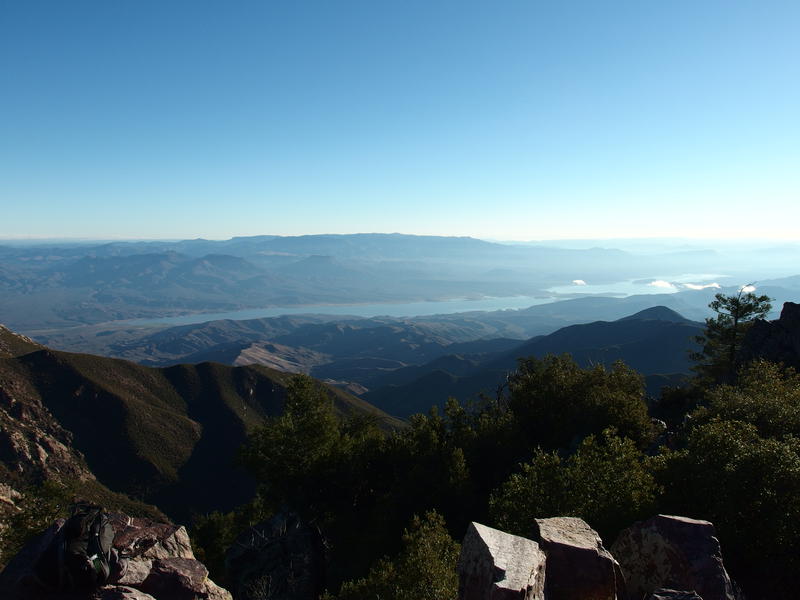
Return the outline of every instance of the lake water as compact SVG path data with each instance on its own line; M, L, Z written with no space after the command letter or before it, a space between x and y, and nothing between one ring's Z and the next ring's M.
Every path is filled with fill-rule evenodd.
M688 274L657 276L650 278L635 279L611 283L594 284L590 281L576 280L568 284L552 287L546 290L556 295L573 297L586 294L595 295L601 294L605 295L624 296L644 294L655 294L674 293L690 289L700 289L700 287L718 287L728 276L720 274L696 273L688 273Z
M286 315L314 314L371 317L385 316L400 317L427 316L437 314L450 314L462 312L520 309L564 299L590 295L627 296L637 294L652 294L675 293L696 286L713 284L727 276L716 274L690 274L677 275L630 280L612 283L594 284L590 281L580 281L552 287L547 290L548 296L529 296L493 297L477 299L457 299L421 302L332 305L311 305L238 310L227 312L194 314L171 317L125 321L133 325L184 325L224 319L241 320L274 317Z
M385 316L398 317L424 316L438 314L448 314L473 311L490 311L526 308L534 305L552 302L555 298L549 297L514 296L512 297L491 297L479 299L457 299L421 302L333 305L309 305L285 307L273 307L258 309L248 309L228 312L195 314L151 319L138 319L125 322L134 325L178 325L193 324L222 319L244 320L289 315L314 314L371 317Z

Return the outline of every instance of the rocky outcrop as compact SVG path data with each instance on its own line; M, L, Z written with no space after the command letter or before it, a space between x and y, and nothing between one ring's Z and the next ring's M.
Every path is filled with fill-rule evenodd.
M620 568L613 556L604 548L598 534L580 519L571 517L536 519L533 540L516 536L475 523L471 524L464 539L458 564L459 582L459 600L617 600L625 597L624 582Z
M185 527L169 524L155 522L148 519L130 517L118 513L111 514L111 523L115 530L114 547L118 549L121 555L142 560L168 558L174 557L190 559L195 559L191 546L191 542Z
M693 590L705 600L742 600L742 595L726 571L722 559L720 545L711 522L677 516L659 515L646 521L638 522L622 532L610 549L619 562L626 577L628 590L632 598L640 598L661 588L670 588L676 590Z
M306 523L293 513L283 512L245 531L237 538L226 554L226 573L230 588L237 600L316 600L324 590L324 550L322 537L317 528Z
M110 584L97 589L91 600L232 600L231 594L208 579L207 567L195 559L185 527L135 518L113 513L110 520L115 533L113 547L122 558L112 573ZM30 542L7 566L0 576L0 600L67 600L74 598L74 594L50 592L42 588L32 568L51 544L64 524L64 520L59 520L42 534ZM84 593L80 600L87 600Z
M682 517L659 515L651 519L637 523L622 532L609 552L596 532L579 518L560 517L535 520L533 540L519 537L475 523L471 524L464 539L458 564L459 584L459 600L503 600L507 599L566 600L745 600L725 570L712 523Z
M21 494L17 490L6 484L0 483L0 538L3 534L3 530L8 527L6 518L15 511L17 507L16 503L21 498ZM0 564L2 564L3 558L2 553L0 553Z
M459 582L459 600L543 600L545 580L545 555L534 541L507 533L473 522L469 526L463 542L458 564Z
M20 499L21 495L18 491L6 484L0 482L0 511L7 509L12 509L16 506L16 502Z
M786 302L783 307L780 318L772 321L758 320L754 322L747 332L740 348L737 359L741 363L746 363L759 358L793 367L800 371L800 304L790 302Z
M65 481L85 481L94 478L81 454L72 448L72 434L61 426L41 401L36 392L19 379L0 377L0 462L5 469L22 479L29 481L38 481L44 479L55 479Z
M624 579L618 563L611 554L603 547L601 538L585 521L574 517L557 517L535 520L534 537L546 554L547 558L545 593L547 600L615 600L619 597L624 597Z

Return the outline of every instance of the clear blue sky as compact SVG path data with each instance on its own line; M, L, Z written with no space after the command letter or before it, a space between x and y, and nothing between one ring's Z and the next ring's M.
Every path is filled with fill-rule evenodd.
M763 0L447 2L426 1L222 2L146 0L0 0L0 236L226 238L234 235L375 232L459 235L504 239L670 236L798 238L800 219L800 2Z

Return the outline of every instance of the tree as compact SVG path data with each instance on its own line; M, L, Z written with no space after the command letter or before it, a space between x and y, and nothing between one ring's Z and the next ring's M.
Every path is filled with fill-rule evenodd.
M338 600L449 600L458 594L458 580L456 566L461 546L449 536L443 517L434 511L429 511L422 520L414 515L410 528L405 530L402 537L403 548L395 559L382 558L372 567L366 578L344 583ZM328 599L335 600L329 594Z
M652 513L655 500L659 490L651 470L650 461L632 440L618 436L614 429L606 429L599 436L591 435L583 440L575 453L565 460L556 453L547 453L539 449L530 462L522 465L521 471L512 475L490 498L490 512L493 523L501 529L522 536L529 536L534 519L559 516L575 516L583 518L605 538L611 540L621 528Z
M666 490L658 509L660 513L690 515L695 518L709 520L714 524L724 553L726 566L739 584L743 585L748 597L788 600L795 597L794 581L800 565L800 439L791 436L763 437L755 425L743 421L714 419L692 429L686 449L662 455L664 466L657 475Z
M286 504L304 512L304 517L315 516L313 512L319 502L325 500L324 473L334 455L342 445L342 434L339 421L335 414L332 400L320 383L305 375L295 375L289 384L283 413L279 416L270 418L265 425L251 434L246 445L240 451L239 460L255 477L264 489L265 494L274 504L274 509Z
M520 457L524 460L540 445L544 450L573 449L586 436L612 426L623 436L631 439L643 448L649 443L652 431L644 395L643 377L620 361L615 362L609 370L601 364L582 369L569 354L559 356L549 355L542 359L532 358L520 359L518 369L509 379L508 409L511 413L520 438L526 443L530 452Z
M753 288L751 284L741 287L736 295L717 294L709 306L717 316L705 319L705 332L694 339L701 345L700 351L691 354L691 358L698 363L694 368L701 378L717 382L730 380L735 371L737 353L741 345L742 339L754 320L765 317L771 309L770 299L767 295L756 296L753 292Z

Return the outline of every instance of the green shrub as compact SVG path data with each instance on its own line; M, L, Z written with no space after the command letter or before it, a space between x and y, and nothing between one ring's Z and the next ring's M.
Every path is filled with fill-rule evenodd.
M395 559L381 558L371 569L366 578L344 583L338 596L339 600L452 600L458 594L458 580L456 568L460 547L448 534L443 517L435 512L428 512L423 519L415 516L412 520L410 528L404 531L402 538L402 549Z
M658 489L648 460L630 439L620 437L612 430L606 430L599 437L589 436L583 440L574 455L564 460L554 453L537 452L529 463L522 465L522 471L512 475L490 499L490 512L493 522L501 529L523 536L531 536L534 519L559 516L574 516L582 518L598 531L604 539L611 541L619 530L652 511Z

